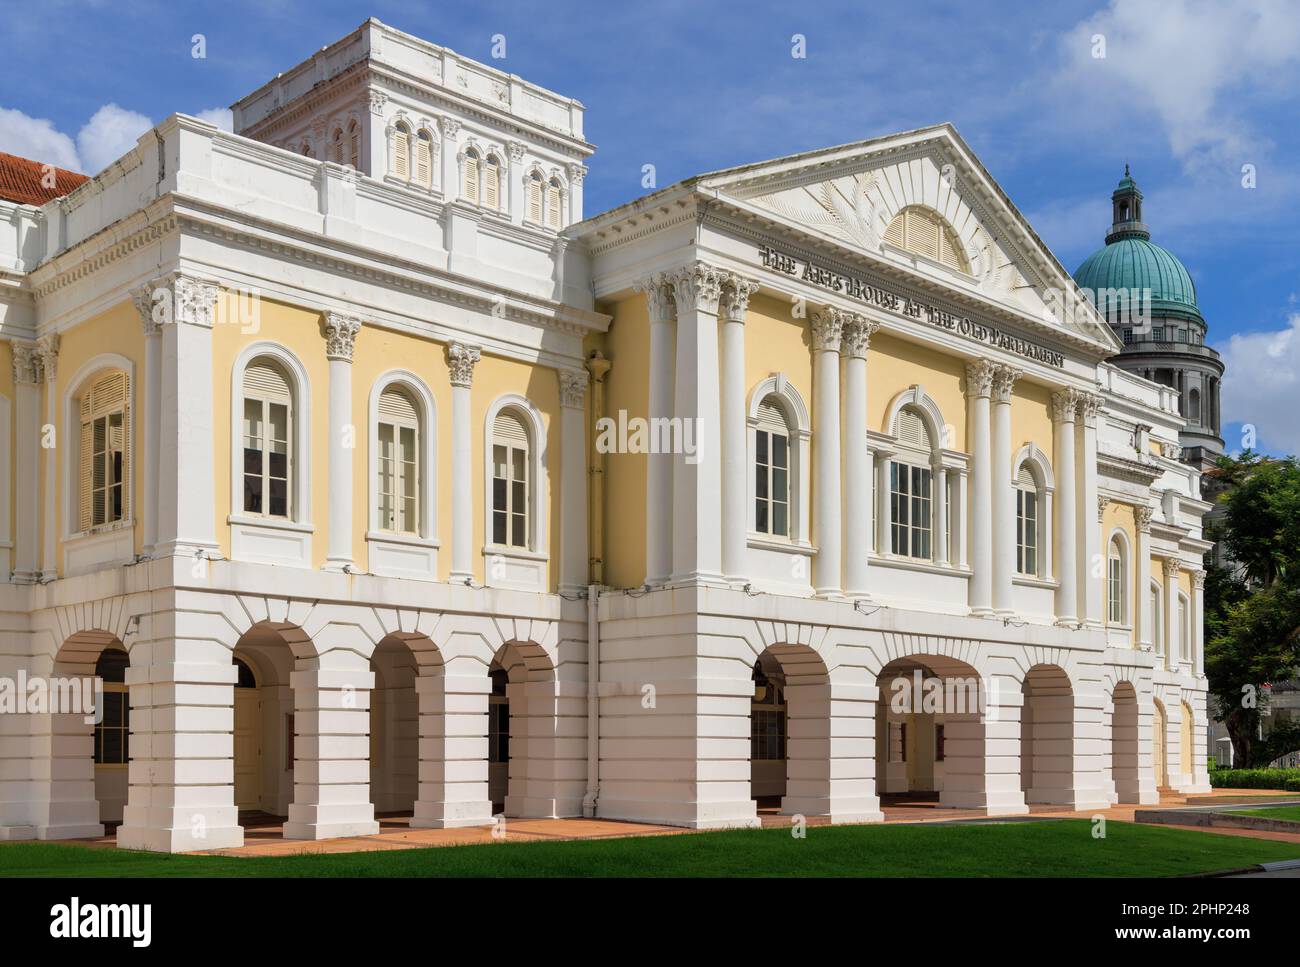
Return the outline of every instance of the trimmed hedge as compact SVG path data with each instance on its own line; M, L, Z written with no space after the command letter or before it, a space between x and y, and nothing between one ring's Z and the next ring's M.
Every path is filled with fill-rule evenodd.
M1211 786L1218 788L1237 788L1280 789L1300 792L1300 769L1227 769L1222 768L1209 771Z

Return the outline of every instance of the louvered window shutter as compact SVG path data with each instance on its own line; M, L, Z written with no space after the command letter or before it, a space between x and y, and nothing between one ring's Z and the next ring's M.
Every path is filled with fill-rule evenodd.
M547 185L547 223L550 228L558 230L561 226L561 191L558 184L553 180Z
M1017 484L1022 488L1033 491L1037 489L1037 484L1032 471L1028 462L1021 464L1017 478Z
M907 213L906 227L907 247L918 253L937 260L939 256L939 226L928 213L909 209Z
M904 247L904 234L903 230L904 214L901 213L892 220L885 233L884 238L889 243L899 247Z
M499 209L499 166L494 158L489 157L484 163L482 173L482 193L484 206L493 209Z
M406 129L398 126L394 138L394 147L393 170L395 175L400 178L409 178L409 134Z
M785 435L789 433L788 425L780 408L769 400L765 400L759 405L758 416L758 428L766 431Z
M280 369L267 360L259 359L250 364L245 370L243 386L246 395L287 403L291 400L290 388L286 378Z
M528 219L539 225L543 223L543 183L540 177L534 176L529 179L528 196Z
M463 195L466 200L477 204L479 200L479 160L477 154L473 152L468 152L465 158L464 165L464 176Z
M909 409L903 409L897 417L897 435L900 441L923 447L930 447L930 442L928 432L924 420L915 412Z
M354 169L359 167L360 141L360 136L359 129L354 121L349 128L349 162Z
M528 436L523 424L517 417L510 413L504 412L498 414L494 422L494 438L497 443L507 443L512 446L527 448L528 444Z
M431 144L429 138L422 132L416 139L416 182L427 187L431 182Z
M89 391L80 399L80 432L78 498L78 531L88 531L92 525L93 491L93 418L92 395Z

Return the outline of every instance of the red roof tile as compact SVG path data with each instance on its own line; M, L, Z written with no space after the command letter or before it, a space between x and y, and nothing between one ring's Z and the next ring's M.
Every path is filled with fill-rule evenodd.
M54 179L53 187L46 187L45 167L42 163L0 152L0 200L40 206L53 199L67 194L87 180L89 176L52 166Z

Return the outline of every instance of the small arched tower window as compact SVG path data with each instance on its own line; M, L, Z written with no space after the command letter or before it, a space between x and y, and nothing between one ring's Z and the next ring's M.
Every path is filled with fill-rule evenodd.
M494 210L500 210L500 188L501 164L496 154L488 154L483 162L481 173L481 203L484 207Z
M476 204L480 202L481 164L480 155L476 149L471 147L467 149L464 156L462 196L466 201Z
M360 147L360 129L358 123L354 120L349 122L347 130L347 152L348 150L347 162L355 169L359 169Z
M562 202L562 189L558 178L553 176L547 183L546 196L546 226L554 230L560 230L562 222L561 208Z
M429 132L423 129L418 132L415 143L415 181L422 186L429 187L432 183L432 143Z

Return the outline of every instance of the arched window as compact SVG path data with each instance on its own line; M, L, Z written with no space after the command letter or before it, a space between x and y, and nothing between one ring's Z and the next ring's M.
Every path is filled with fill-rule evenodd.
M109 647L102 651L95 667L95 676L103 681L102 713L94 728L94 761L96 765L126 765L129 761L129 716L128 691L124 676L130 662L127 653L119 648Z
M901 450L890 463L890 507L891 519L890 552L897 556L925 559L932 558L933 498L932 441L928 427L922 415L915 407L906 406L896 415L895 434Z
M1188 398L1188 419L1199 424L1201 417L1201 395L1198 389L1194 388L1189 391Z
M130 493L129 478L132 451L130 378L125 371L113 370L96 378L78 397L79 432L78 488L77 493L78 531L88 531L127 519L130 515Z
M344 140L342 128L335 128L332 138L332 144L331 159L340 164L344 162Z
M379 398L377 432L376 520L379 528L391 532L413 534L420 532L420 421L418 409L407 391L395 385L385 389Z
M1107 586L1108 620L1111 625L1128 625L1127 577L1128 569L1126 548L1120 536L1116 534L1111 539L1108 546L1107 563Z
M423 129L418 132L416 140L415 163L415 181L422 186L429 188L432 184L432 142L429 132Z
M530 438L524 422L517 413L507 409L498 413L493 424L491 510L491 542L502 547L528 548L530 528L529 512L530 464Z
M360 129L358 123L354 120L349 122L347 130L347 163L351 165L354 169L359 169L360 147Z
M562 227L561 206L562 200L562 190L558 178L553 177L547 182L546 193L546 226L551 229L558 230Z
M393 174L400 179L410 179L410 130L405 122L400 121L394 126L393 143L393 156L391 160L391 169Z
M465 150L463 165L462 197L471 203L478 204L480 200L480 185L481 181L480 156L476 148L471 147Z
M1021 464L1015 481L1017 542L1017 573L1034 576L1039 573L1041 508L1038 482L1035 478L1032 465L1027 461Z
M545 186L542 174L534 169L529 175L527 185L527 221L540 225L544 224Z
M293 425L293 395L290 381L282 366L270 357L259 357L248 364L243 373L243 489L242 508L245 513L269 517L288 518L292 515L291 492L294 470L292 457Z
M925 206L914 205L906 207L895 216L887 228L884 237L885 241L968 274L970 269L961 243L945 219L937 212Z
M791 537L790 518L790 479L791 463L790 428L785 415L775 396L769 396L760 404L754 439L755 500L754 529L759 534L784 538Z
M496 210L500 209L500 190L501 164L495 154L489 154L483 161L481 173L481 202L484 207Z

